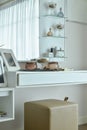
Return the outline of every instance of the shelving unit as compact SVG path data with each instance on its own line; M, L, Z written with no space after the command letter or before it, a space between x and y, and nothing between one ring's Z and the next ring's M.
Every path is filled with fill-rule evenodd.
M2 122L12 120L14 119L14 89L12 88L3 88L5 89L1 88L0 89L0 122Z
M40 0L40 15L39 15L40 17L39 21L40 25L39 30L40 34L38 35L40 35L39 39L39 43L40 57L48 58L49 60L58 61L64 61L65 57L65 18L66 20L65 13L65 1L63 0L57 0L50 2L46 0ZM56 48L57 55L53 56L51 60L51 56L49 59L49 53L51 48L55 49ZM57 7L51 10L53 12L49 13L49 5L50 3L55 5ZM60 8L62 8L62 12L64 15L60 17L59 15L58 17L58 14L60 10ZM63 54L62 54L63 56L58 55L58 50L59 50L61 49ZM49 36L49 32L51 32L52 35L50 35ZM62 29L59 28L60 25Z

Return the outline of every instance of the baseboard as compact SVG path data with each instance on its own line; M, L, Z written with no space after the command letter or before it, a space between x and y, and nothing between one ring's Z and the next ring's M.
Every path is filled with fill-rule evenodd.
M19 128L21 129L17 129L20 130L24 130L24 128Z
M87 116L82 116L84 117L80 117L78 123L79 125L86 124L87 124Z

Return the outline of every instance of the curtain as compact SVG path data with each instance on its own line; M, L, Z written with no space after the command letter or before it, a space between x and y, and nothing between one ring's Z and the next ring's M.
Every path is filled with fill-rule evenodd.
M18 60L28 60L32 58L36 58L39 57L39 0L17 0L13 3L9 3L7 6L1 7L0 12L0 45L3 45L3 49L4 48L12 49L15 55Z

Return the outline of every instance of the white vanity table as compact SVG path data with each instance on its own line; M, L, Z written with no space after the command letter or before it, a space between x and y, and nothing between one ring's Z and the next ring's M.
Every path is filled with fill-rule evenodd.
M66 85L81 84L86 84L87 82L87 71L83 70L79 70L77 71L25 71L9 72L7 73L8 85L9 87L13 87L11 86L18 88L24 87L22 88L29 87L37 87L52 86Z

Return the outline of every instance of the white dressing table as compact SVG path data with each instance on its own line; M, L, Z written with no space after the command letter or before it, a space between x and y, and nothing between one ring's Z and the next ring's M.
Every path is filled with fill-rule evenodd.
M80 70L78 71L24 71L8 72L6 73L7 77L8 87L6 88L1 88L0 91L0 103L3 105L1 105L3 109L3 111L7 112L8 116L6 116L2 118L1 116L0 121L1 122L9 120L13 120L15 118L14 101L14 88L18 88L35 87L45 87L65 85L69 85L82 84L87 84L87 71ZM8 107L8 103L9 105L11 107Z

